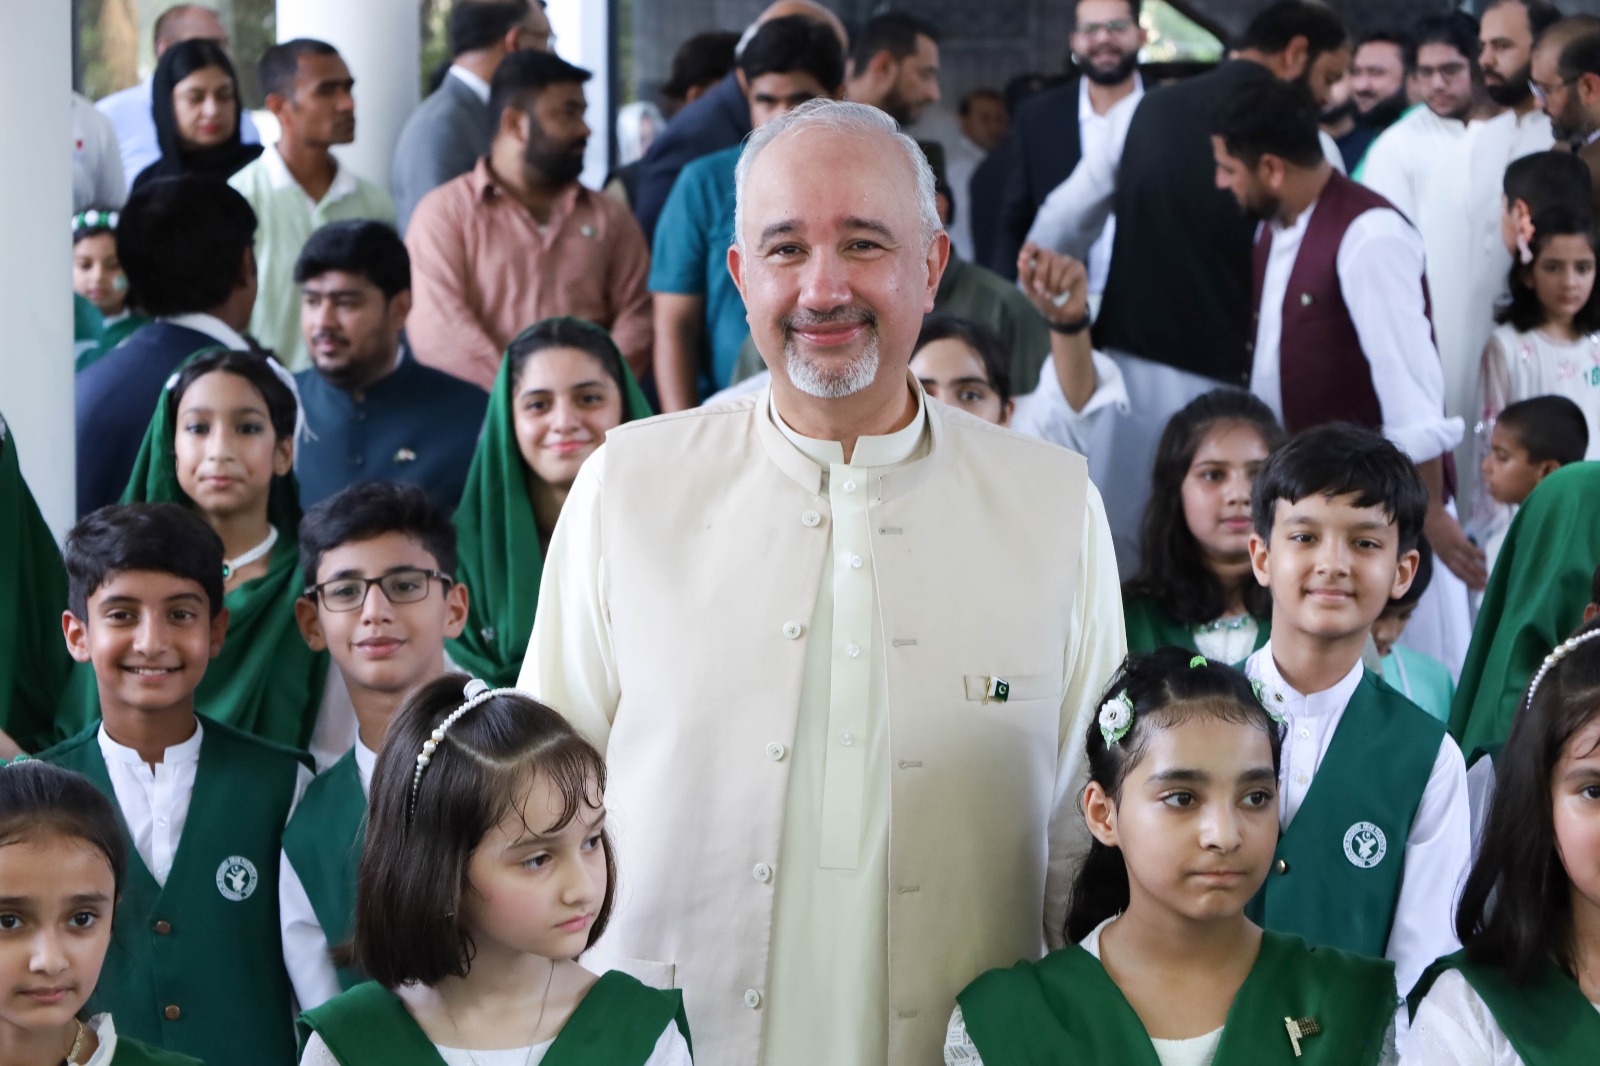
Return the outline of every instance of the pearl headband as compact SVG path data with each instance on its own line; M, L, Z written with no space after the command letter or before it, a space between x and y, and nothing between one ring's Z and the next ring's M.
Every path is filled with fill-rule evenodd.
M1600 638L1600 628L1581 632L1569 638L1555 648L1547 655L1530 683L1524 707L1531 706L1537 689L1549 671L1567 655L1579 646L1592 639Z
M526 693L514 688L491 689L487 683L480 679L475 678L467 682L463 690L464 702L434 728L416 758L416 765L407 810L407 823L413 817L421 779L450 728L466 713L497 696L513 695L526 697Z

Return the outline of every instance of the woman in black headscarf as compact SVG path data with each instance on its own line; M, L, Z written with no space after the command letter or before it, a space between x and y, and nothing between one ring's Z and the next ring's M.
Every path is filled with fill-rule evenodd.
M131 188L136 191L150 181L189 174L206 174L225 180L262 153L262 146L242 144L240 132L240 106L237 75L226 53L214 40L192 39L172 45L159 61L152 81L152 111L162 156L138 175Z

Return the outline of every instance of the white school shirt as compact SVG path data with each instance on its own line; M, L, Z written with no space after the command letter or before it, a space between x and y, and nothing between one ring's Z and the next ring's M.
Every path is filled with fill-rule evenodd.
M1128 97L1114 105L1103 115L1096 112L1090 99L1089 91L1090 79L1081 77L1077 119L1079 124L1080 156L1092 153L1104 153L1106 140L1112 136L1112 122L1110 116L1117 106L1130 99L1136 101L1144 95L1145 89L1142 76L1135 72L1133 89ZM1090 248L1085 261L1088 277L1088 291L1095 295L1103 293L1108 274L1114 239L1116 222L1114 213L1107 216L1101 233ZM1126 129L1125 123L1120 135L1125 139ZM1129 116L1136 103L1128 109Z
M280 854L279 881L279 919L285 965L301 1011L310 1010L321 1005L341 993L337 972L328 954L330 946L307 893L286 852ZM363 795L368 797L377 754L357 738L354 742L355 761Z
M194 735L181 743L164 749L162 763L148 764L138 752L109 738L103 722L97 731L97 739L118 805L136 850L158 885L165 886L189 811L201 749L204 727L198 718ZM302 764L299 768L290 811L291 815L312 775Z
M1130 409L1130 400L1120 367L1107 355L1094 350L1091 355L1096 375L1096 389L1082 409L1074 412L1064 395L1052 356L1042 364L1036 389L1032 392L1014 397L1015 406L1009 427L1012 431L1046 440L1086 455L1090 454L1095 437L1093 430L1105 412L1124 414Z
M203 312L192 312L158 319L168 323L201 332L229 349L243 351L250 350L250 344L241 334L213 315Z
M1419 1006L1401 1066L1523 1066L1523 1061L1504 1034L1488 1007L1459 971L1449 969L1439 977ZM1600 1012L1600 1003L1593 1006Z
M554 1039L518 1049L490 1050L471 1050L435 1044L434 1048L446 1066L535 1066L542 1062L554 1042ZM687 1044L674 1021L668 1024L643 1066L692 1066L692 1058ZM343 1066L317 1032L312 1032L300 1060L300 1066Z
M1460 948L1453 926L1455 907L1470 864L1471 844L1466 769L1456 742L1447 735L1442 741L1406 841L1401 882L1385 957L1395 962L1397 987L1407 993L1430 964ZM1306 696L1299 693L1284 680L1273 657L1271 640L1246 661L1245 674L1264 684L1274 708L1287 719L1279 778L1280 822L1287 831L1304 800L1365 669L1359 660L1346 676L1329 689Z
M1343 298L1367 362L1384 421L1383 434L1417 463L1428 461L1455 447L1465 435L1462 419L1445 416L1445 381L1422 296L1424 253L1421 235L1395 210L1375 208L1360 214L1346 230L1337 251L1336 270ZM1260 301L1250 388L1282 420L1281 336L1283 306L1292 272L1316 206L1315 201L1287 227L1272 219L1272 237Z

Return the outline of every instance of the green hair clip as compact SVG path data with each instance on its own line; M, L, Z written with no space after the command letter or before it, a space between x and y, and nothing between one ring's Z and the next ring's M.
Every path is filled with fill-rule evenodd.
M1205 667L1210 664L1204 655L1198 654L1191 658L1189 665L1191 669Z

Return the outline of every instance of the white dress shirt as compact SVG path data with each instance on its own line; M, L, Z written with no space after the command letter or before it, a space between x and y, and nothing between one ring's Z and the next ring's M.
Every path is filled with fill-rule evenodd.
M1096 375L1096 390L1081 410L1073 411L1065 396L1052 357L1043 364L1035 391L1014 397L1015 406L1009 428L1015 432L1036 437L1087 455L1091 454L1095 437L1093 431L1104 412L1126 413L1130 405L1128 393L1120 367L1108 356L1097 351L1091 354Z
M195 733L185 741L164 750L162 762L149 765L138 751L112 740L102 723L97 732L97 739L118 805L138 855L158 884L163 886L171 869L189 811L202 744L204 726L197 717ZM311 772L301 765L290 811L291 815L311 777Z
M249 350L251 346L241 334L211 314L203 312L192 312L160 319L175 325L185 327L206 334L219 344L233 350Z
M1394 210L1375 208L1358 216L1346 231L1337 250L1336 269L1344 301L1370 367L1372 383L1384 418L1383 434L1418 463L1435 458L1460 442L1465 432L1461 418L1445 418L1444 378L1425 308L1421 283L1424 267L1423 243L1420 234ZM1282 311L1292 271L1317 203L1313 203L1287 227L1272 220L1272 240L1262 289L1250 388L1282 421L1281 360Z
M1128 97L1109 108L1104 115L1096 112L1090 99L1088 78L1080 78L1078 113L1081 156L1104 154L1106 140L1112 136L1112 113L1127 100L1138 101L1143 95L1145 90L1141 75L1136 72L1134 76L1134 86ZM1089 292L1095 296L1103 293L1109 268L1116 223L1114 214L1109 214L1100 235L1090 248L1085 261L1089 279ZM1124 122L1118 139L1125 139L1127 126ZM1135 103L1126 110L1130 118ZM1120 158L1120 146L1116 152Z
M1523 1060L1511 1045L1485 1002L1458 971L1450 970L1441 974L1419 1006L1401 1066L1523 1066ZM1600 1004L1593 1005L1600 1012Z
M472 90L477 97L487 106L491 91L491 87L489 83L470 70L458 65L453 64L449 69L448 74L456 78Z
M288 854L283 852L280 859L279 876L279 900L280 924L285 964L301 1011L310 1010L341 994L337 972L329 956L330 945L301 880L293 867ZM355 761L363 795L368 797L377 754L357 738L354 742Z
M1453 926L1455 908L1470 862L1470 821L1464 760L1454 740L1447 735L1442 741L1407 838L1401 882L1385 956L1396 964L1397 987L1408 992L1430 964L1460 948ZM1305 696L1292 688L1282 676L1273 657L1271 640L1246 661L1245 674L1264 683L1276 708L1287 718L1279 774L1281 826L1287 831L1304 800L1365 669L1359 661L1346 676L1329 689Z

